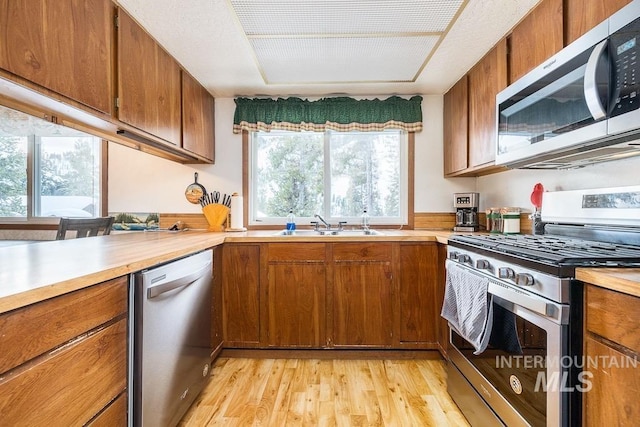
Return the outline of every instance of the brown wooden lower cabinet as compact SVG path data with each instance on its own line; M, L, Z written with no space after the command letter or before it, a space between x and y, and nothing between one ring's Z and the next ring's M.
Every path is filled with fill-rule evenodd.
M333 284L332 289L333 311L333 337L332 344L336 347L370 346L381 347L391 347L394 339L394 321L392 255L392 243L349 243L333 245Z
M438 349L441 338L445 335L439 314L444 286L444 276L440 249L436 242L367 242L322 243L309 242L255 243L225 243L223 250L222 285L224 345L228 348L370 348L393 349Z
M437 244L410 244L400 243L399 272L400 278L399 297L400 329L399 340L403 343L427 343L435 345L438 341L438 334L439 316L441 303L438 297L438 253Z
M126 390L127 372L127 306L128 284L127 277L122 277L5 313L0 316L0 347L2 352L0 370L0 425L85 425ZM111 415L126 422L127 412L125 406L110 408Z
M87 425L87 427L123 427L127 426L127 393L125 392L120 395L113 401L100 413L92 420Z
M583 396L583 422L585 426L636 426L640 417L640 406L637 401L640 390L640 312L640 298L630 295L587 284L585 299L585 335L584 350L586 363L584 369L590 384L584 384L587 389Z
M266 245L268 263L266 287L267 317L266 326L267 344L273 347L320 348L326 345L325 313L326 293L325 243L310 243L297 247L292 251L291 244L275 244Z
M260 343L260 313L259 308L261 303L260 294L260 244L226 244L223 246L222 263L223 335L226 345L230 347L257 347Z

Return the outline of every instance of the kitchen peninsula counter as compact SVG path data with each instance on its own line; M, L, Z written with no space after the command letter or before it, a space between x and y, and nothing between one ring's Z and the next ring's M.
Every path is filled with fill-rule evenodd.
M180 232L138 232L118 233L106 236L56 241L43 241L29 244L0 247L0 313L8 311L131 273L199 251L222 244L225 237L225 233L214 233L184 231Z

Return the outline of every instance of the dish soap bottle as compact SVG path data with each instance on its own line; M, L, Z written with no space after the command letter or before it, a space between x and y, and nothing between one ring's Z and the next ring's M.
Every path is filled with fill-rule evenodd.
M361 223L362 229L366 231L369 230L369 222L370 218L366 208L365 206L361 219Z
M288 214L287 219L286 227L287 231L291 231L289 232L295 231L296 227L295 220L295 215L293 214L293 210L291 209Z

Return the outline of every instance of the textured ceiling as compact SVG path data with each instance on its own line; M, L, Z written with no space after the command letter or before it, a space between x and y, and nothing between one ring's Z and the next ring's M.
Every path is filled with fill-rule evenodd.
M540 0L188 0L117 0L148 32L216 97L249 96L321 96L337 94L366 95L441 94L447 90L501 38L507 34Z

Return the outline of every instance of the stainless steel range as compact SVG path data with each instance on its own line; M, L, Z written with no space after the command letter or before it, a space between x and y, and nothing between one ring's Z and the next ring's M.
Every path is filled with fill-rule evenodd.
M449 239L447 267L447 294L445 302L451 327L449 355L448 391L473 425L544 426L573 426L581 424L581 392L585 385L582 370L582 321L583 285L574 279L576 267L640 267L640 186L590 190L546 192L543 199L542 218L546 223L544 235L462 235ZM465 317L474 314L474 324L465 325ZM469 292L463 289L470 286L476 300L470 302ZM459 315L464 320L456 324L456 309ZM484 311L477 311L477 303L483 306Z

